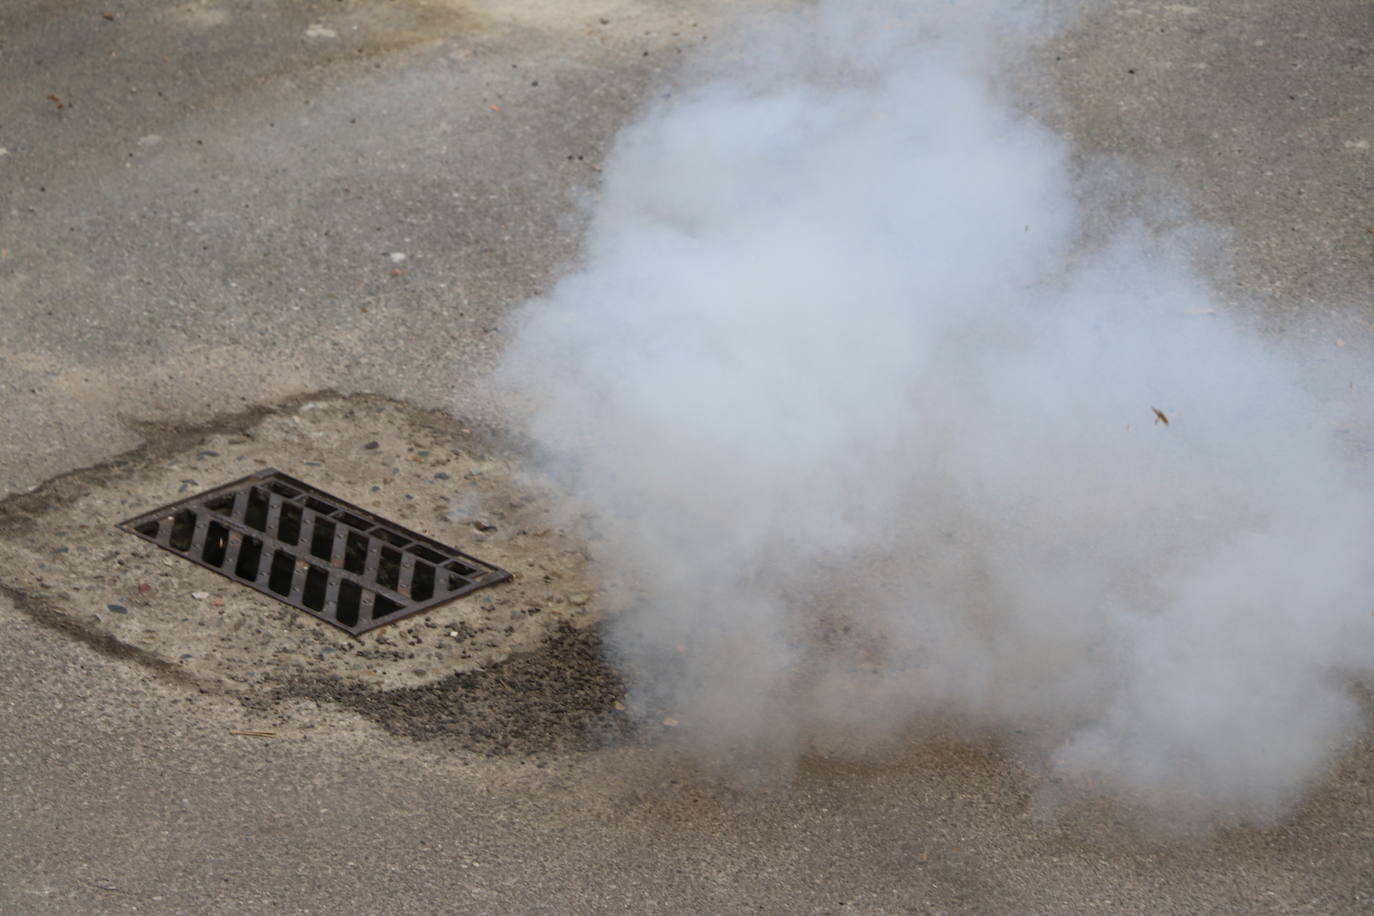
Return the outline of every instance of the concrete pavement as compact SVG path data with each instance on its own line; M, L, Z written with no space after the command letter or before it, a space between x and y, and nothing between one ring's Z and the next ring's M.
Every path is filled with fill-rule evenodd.
M606 0L565 3L352 0L290 4L237 0L74 6L47 0L10 0L0 11L0 411L0 493L37 492L10 514L41 516L55 497L43 482L220 415L322 389L370 391L499 427L481 384L499 351L501 315L546 285L573 255L607 142L688 50L726 28L721 4ZM718 786L654 742L589 753L493 757L394 736L364 716L304 698L265 712L45 613L26 589L0 595L0 911L17 913L444 912L1139 912L1358 913L1374 909L1374 749L1367 736L1284 825L1164 840L1144 834L1111 806L1040 812L1032 778L995 752L949 741L921 742L870 766L811 760L787 784L753 793ZM1044 54L1064 102L1044 115L1072 135L1081 156L1141 175L1161 208L1182 200L1227 238L1235 263L1220 279L1238 301L1257 301L1268 327L1297 339L1367 335L1374 278L1374 13L1361 1L1226 0L1209 4L1104 2Z

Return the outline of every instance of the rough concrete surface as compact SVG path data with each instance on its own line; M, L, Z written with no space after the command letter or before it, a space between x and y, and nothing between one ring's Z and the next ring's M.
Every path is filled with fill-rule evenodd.
M547 503L517 481L511 462L477 441L470 427L376 398L310 400L227 428L209 429L175 452L68 475L47 500L14 500L0 539L0 567L19 573L1 584L31 602L41 602L67 626L84 628L159 658L201 682L277 686L306 672L387 689L424 684L535 648L558 622L588 625L600 604L587 577L583 547L544 508ZM278 470L517 574L514 579L357 638L282 604L261 601L261 595L115 528L115 524L216 485L240 479L269 465Z
M628 0L517 3L500 0L190 0L85 4L8 0L0 8L0 414L0 633L0 913L330 912L1353 913L1374 911L1374 748L1366 735L1283 825L1159 839L1107 804L1040 812L1033 779L994 750L930 738L868 765L810 759L783 784L750 792L721 786L678 761L670 727L636 731L618 716L616 675L596 654L595 623L611 604L582 575L580 547L520 478L485 386L506 310L545 287L574 256L601 156L618 127L662 87L674 61L727 26L725 3ZM1205 4L1101 2L1043 55L1062 102L1045 112L1086 159L1108 159L1208 222L1234 253L1221 281L1237 301L1257 301L1277 335L1368 334L1374 263L1374 12L1365 0L1220 0ZM115 521L256 468L262 461L519 573L517 580L357 641L112 530ZM473 511L497 527L476 532Z

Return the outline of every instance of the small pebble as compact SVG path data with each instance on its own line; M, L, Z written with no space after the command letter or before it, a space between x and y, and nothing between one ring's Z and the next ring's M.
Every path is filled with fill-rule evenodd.
M113 613L122 614L127 614L129 610L125 606L117 604L108 604L107 609Z
M209 598L209 593L204 591L195 591L191 593L193 598L197 600L203 600Z
M379 441L373 440L364 444L363 448L367 450L376 450L379 446Z

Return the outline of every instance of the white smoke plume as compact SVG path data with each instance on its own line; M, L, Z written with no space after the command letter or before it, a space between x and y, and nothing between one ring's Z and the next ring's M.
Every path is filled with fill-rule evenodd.
M1329 387L1338 370L1297 357L1232 320L1189 261L1189 238L1124 224L1104 234L1067 142L1033 117L1006 77L1045 36L1046 9L1027 4L937 1L903 4L824 3L778 15L623 132L609 158L581 264L519 315L502 374L548 469L593 518L604 574L633 588L633 604L609 623L614 649L643 707L672 711L684 741L712 760L787 763L808 752L873 752L932 719L1006 737L1045 771L1162 810L1263 819L1283 814L1363 726L1351 685L1374 667L1374 503L1357 447L1338 439Z

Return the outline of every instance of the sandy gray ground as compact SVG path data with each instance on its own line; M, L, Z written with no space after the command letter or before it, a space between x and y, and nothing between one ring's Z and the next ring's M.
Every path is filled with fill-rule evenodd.
M144 500L216 417L322 390L377 392L402 404L451 410L459 428L500 429L480 384L498 351L504 310L547 285L573 253L605 145L684 50L723 28L718 5L618 0L543 3L382 0L67 4L49 0L9 0L0 11L0 493L18 493L137 448ZM34 583L71 479L7 504L0 617L0 912L203 912L1367 912L1374 908L1374 749L1367 740L1333 770L1286 825L1162 843L1137 834L1110 807L1075 810L1056 823L1036 816L1029 777L991 751L937 741L868 767L810 761L786 785L752 795L716 787L675 764L670 745L642 735L615 749L488 755L460 742L412 741L352 707L303 696L246 706L235 691L273 688L227 678L225 660L184 671L175 619L155 642L92 621L71 585L98 590L100 606L144 580L112 570L103 582ZM1227 234L1236 262L1222 280L1236 298L1257 300L1274 332L1329 343L1368 334L1374 278L1374 11L1363 1L1220 0L1205 4L1109 2L1044 53L1065 102L1050 114L1087 157L1113 156ZM371 497L368 466L326 449L317 472L357 503ZM428 507L409 522L480 553L463 518ZM408 660L375 686L422 685L435 665ZM160 600L212 587L178 569Z

